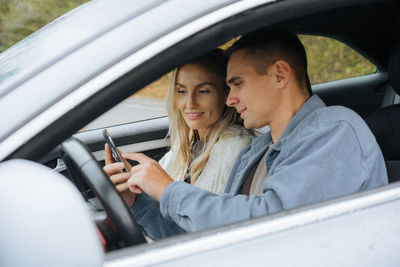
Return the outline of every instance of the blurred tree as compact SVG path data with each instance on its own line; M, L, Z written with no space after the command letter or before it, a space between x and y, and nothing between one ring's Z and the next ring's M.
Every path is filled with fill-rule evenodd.
M316 84L324 82L337 80L364 75L374 73L376 70L376 66L374 65L358 53L346 45L336 40L330 38L319 36L314 36L300 35L299 37L304 45L306 50L308 61L308 71L311 83Z
M58 17L72 9L90 0L0 0L0 52L1 52Z

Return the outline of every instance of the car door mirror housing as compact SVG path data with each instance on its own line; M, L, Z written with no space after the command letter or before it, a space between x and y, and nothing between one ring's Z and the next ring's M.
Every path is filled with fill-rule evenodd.
M86 204L78 191L71 182L61 175L42 165L30 161L17 159L4 162L0 164L0 212L2 216L0 223L1 230L0 239L0 266L103 266L104 258L104 251L94 223L91 218Z

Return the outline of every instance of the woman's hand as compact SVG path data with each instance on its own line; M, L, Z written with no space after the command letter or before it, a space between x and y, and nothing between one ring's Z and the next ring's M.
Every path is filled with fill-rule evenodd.
M129 179L127 183L129 188L132 192L136 192L137 188L141 189L154 199L160 201L162 193L165 189L173 180L164 170L158 162L152 159L141 153L127 153L122 155L124 157L141 163L131 168L132 175Z
M114 163L113 160L111 151L108 145L109 144L105 144L105 165L103 169L108 176L109 176L110 180L114 185L117 190L121 195L128 207L131 207L136 199L137 195L135 193L142 193L142 189L136 188L136 192L133 192L129 190L127 182L131 175L130 171L132 167L129 163L124 157L125 164L121 162ZM124 172L122 171L125 167L128 168L128 172Z

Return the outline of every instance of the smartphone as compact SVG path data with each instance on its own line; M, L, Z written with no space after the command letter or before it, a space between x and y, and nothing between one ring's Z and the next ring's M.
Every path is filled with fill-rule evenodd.
M107 129L105 129L104 128L103 133L104 138L109 146L112 153L113 157L116 162L122 162L125 164L123 160L123 159L116 146ZM127 169L126 164L125 167L123 170L125 172L127 172Z

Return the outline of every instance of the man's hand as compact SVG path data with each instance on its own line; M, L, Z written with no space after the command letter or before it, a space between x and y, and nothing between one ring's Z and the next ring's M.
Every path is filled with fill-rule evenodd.
M127 183L129 188L132 192L137 192L137 188L141 189L154 199L160 201L162 193L165 189L173 180L164 170L158 162L150 158L143 154L139 153L127 153L122 155L124 157L141 163L131 168L132 175L129 179Z

